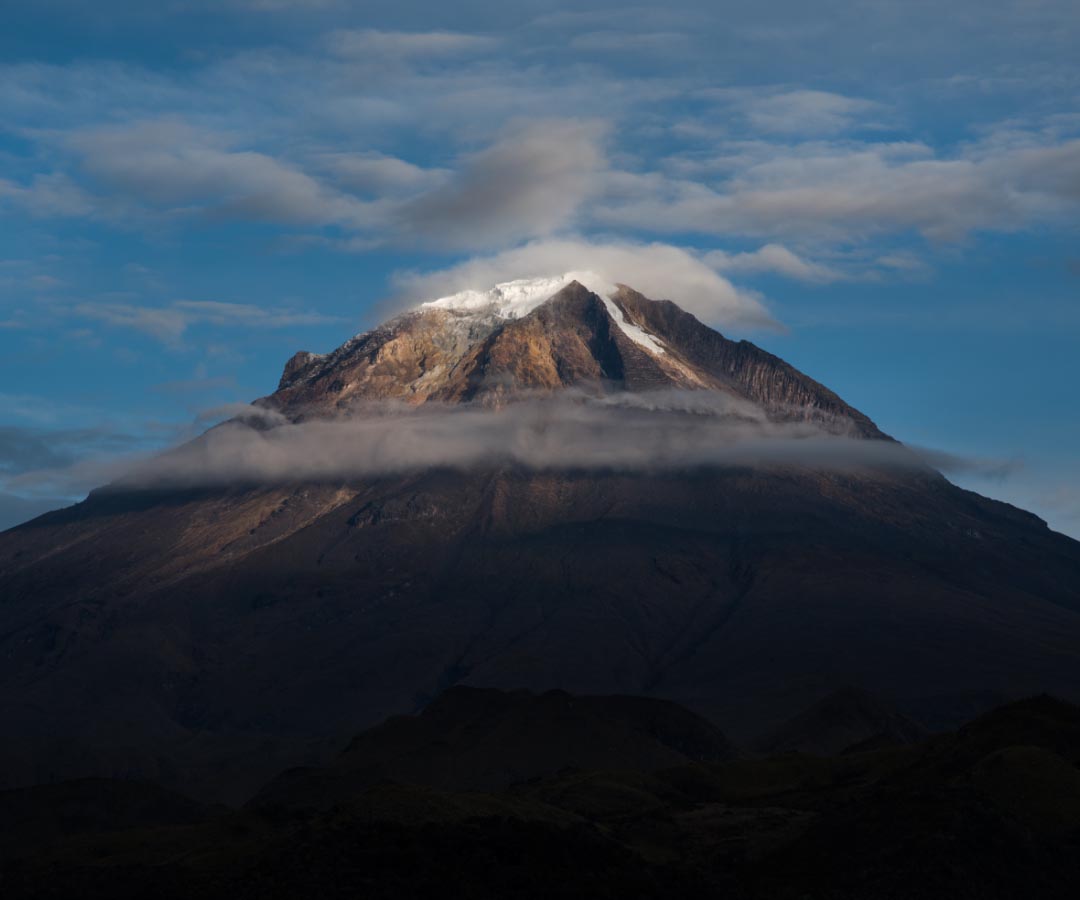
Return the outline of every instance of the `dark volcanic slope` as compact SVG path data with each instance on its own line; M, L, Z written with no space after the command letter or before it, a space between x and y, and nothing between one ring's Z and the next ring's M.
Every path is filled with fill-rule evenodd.
M210 796L242 797L286 765L319 761L354 733L392 714L415 711L452 684L668 697L708 715L738 741L756 737L841 687L856 686L928 727L952 724L1001 699L1046 689L1080 698L1080 544L1050 531L1034 516L954 487L936 473L729 468L689 473L532 473L504 468L467 473L435 471L371 481L186 492L104 492L0 536L0 776L11 785L62 775L148 776ZM620 325L598 297L574 284L522 319L496 322L441 309L408 315L329 354L291 360L281 390L264 402L295 417L345 411L355 401L392 397L412 402L472 400L497 405L527 391L575 388L594 392L683 387L719 391L772 419L809 418L832 430L880 440L874 424L823 387L751 344L727 341L669 303L654 303L624 288L615 298ZM642 327L666 348L653 354L627 337L626 323Z

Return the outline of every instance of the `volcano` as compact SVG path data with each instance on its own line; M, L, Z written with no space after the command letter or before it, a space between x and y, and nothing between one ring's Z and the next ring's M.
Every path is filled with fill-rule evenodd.
M510 283L429 302L325 354L299 353L287 362L278 389L240 416L68 509L50 513L0 536L0 784L11 787L76 776L145 777L208 799L242 800L285 766L329 760L357 732L395 714L415 714L450 686L651 697L679 702L747 746L838 691L859 691L923 729L950 727L993 705L1041 690L1080 699L1080 546L1029 513L956 487L827 388L750 342L729 340L674 304L580 275ZM599 439L590 415L603 413Z

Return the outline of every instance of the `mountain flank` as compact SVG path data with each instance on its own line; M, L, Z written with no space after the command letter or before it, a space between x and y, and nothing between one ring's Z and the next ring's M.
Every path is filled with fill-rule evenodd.
M241 417L172 452L195 474L191 483L132 481L105 486L77 505L0 534L0 784L14 788L74 777L147 779L210 801L243 802L283 768L330 763L356 734L394 715L416 715L449 687L640 696L679 703L745 747L764 739L804 710L849 687L875 699L894 724L907 719L933 731L950 728L997 704L1043 691L1080 699L1080 545L1025 512L956 487L829 390L751 343L729 340L667 301L652 301L623 286L605 294L566 277L553 283L520 282L432 301L329 352L293 357L278 389ZM561 448L545 418L552 409L596 444L589 465L534 465L496 454L457 463L305 475L308 457L293 456L276 476L199 482L221 447L274 448L288 436L352 427L366 444L338 443L370 455L397 421L436 422L450 435L539 410L508 446ZM612 455L640 445L679 451L673 435L694 435L703 427L722 446L751 448L735 457L699 458L692 464L607 464ZM804 446L843 450L851 464L797 456ZM621 429L621 446L606 445L594 422ZM305 454L325 453L321 440L308 440ZM789 455L753 456L778 445Z

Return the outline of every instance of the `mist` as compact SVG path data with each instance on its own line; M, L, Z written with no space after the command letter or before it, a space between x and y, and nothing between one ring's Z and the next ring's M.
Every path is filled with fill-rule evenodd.
M156 457L134 462L117 475L113 486L133 488L317 481L389 475L433 468L467 469L509 465L536 471L567 470L658 472L709 466L768 467L791 466L815 469L924 468L925 457L895 442L865 440L844 433L842 426L816 421L768 421L757 408L737 399L705 392L667 391L643 395L613 395L597 399L580 396L530 399L495 409L477 405L427 405L415 408L397 404L365 405L344 418L281 422L279 414L252 407L243 418L234 418L213 428L199 438Z

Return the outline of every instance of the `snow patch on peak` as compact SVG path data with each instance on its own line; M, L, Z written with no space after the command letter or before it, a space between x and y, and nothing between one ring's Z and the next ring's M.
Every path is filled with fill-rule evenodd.
M610 316L625 335L640 346L657 355L665 354L665 349L656 338L637 325L631 322L619 307L606 295L600 295Z
M655 354L665 354L665 349L654 337L630 321L610 298L618 290L616 285L591 272L575 271L556 276L527 279L518 279L498 284L486 291L470 289L420 304L420 309L446 309L468 314L490 316L501 319L516 319L527 315L571 282L576 281L601 298L610 316L620 330L638 345Z
M615 290L615 286L589 272L569 272L558 276L528 279L519 279L498 284L486 291L470 289L421 304L420 309L446 309L464 312L486 314L505 319L515 319L525 316L571 282L577 281L593 292L605 297Z

